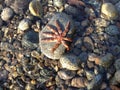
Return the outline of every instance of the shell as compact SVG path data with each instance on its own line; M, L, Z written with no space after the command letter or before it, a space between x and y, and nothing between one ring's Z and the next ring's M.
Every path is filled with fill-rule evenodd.
M41 17L42 15L43 10L42 5L39 0L33 0L29 3L29 7L30 13L34 16Z

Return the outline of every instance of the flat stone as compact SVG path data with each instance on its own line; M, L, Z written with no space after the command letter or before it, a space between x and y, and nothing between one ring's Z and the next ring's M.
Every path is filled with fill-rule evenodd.
M51 32L47 27L47 25L50 25L55 27L56 29L55 22L57 20L58 20L62 30L64 30L67 23L70 22L70 27L66 37L71 38L72 35L74 31L74 25L72 19L67 15L63 13L57 13L57 15L56 13L48 23L42 30L39 34L39 43L41 50L41 52L49 58L54 59L59 59L63 53L64 53L66 48L62 45L64 44L60 44L58 48L53 52L50 50L55 46L56 42L48 42L50 41L46 42L42 42L41 40L45 38L45 35L44 37L43 32Z

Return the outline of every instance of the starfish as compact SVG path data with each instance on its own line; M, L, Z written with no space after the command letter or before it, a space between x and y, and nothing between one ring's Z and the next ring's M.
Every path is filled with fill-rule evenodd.
M72 39L67 37L66 36L69 30L70 24L69 20L66 25L65 29L63 32L59 24L58 20L56 20L55 23L57 30L56 30L49 25L47 25L47 28L52 32L43 32L43 35L47 38L44 38L40 41L47 42L56 42L56 43L52 49L51 49L53 53L57 48L58 48L60 44L64 44L62 45L68 50L69 50L69 46L67 45L66 41L72 42Z

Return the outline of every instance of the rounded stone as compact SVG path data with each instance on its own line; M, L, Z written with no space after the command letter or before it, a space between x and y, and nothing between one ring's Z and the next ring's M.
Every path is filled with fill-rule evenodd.
M68 80L74 77L75 76L75 72L73 72L69 70L64 69L59 71L58 70L58 75L61 79L66 80Z
M43 33L46 32L52 33L47 27L47 25L49 25L56 29L55 21L57 21L55 20L59 21L59 24L63 32L65 28L67 23L70 22L70 26L68 31L66 37L71 38L73 34L74 30L74 24L71 18L67 15L63 13L57 13L57 15L56 13L48 23L42 30L39 34L39 40L40 44L41 52L49 58L54 59L59 59L63 53L64 53L66 48L65 47L61 42L59 46L53 53L51 49L55 46L57 42L49 42L49 39L48 42L45 42L41 40L45 38L48 38L44 36ZM70 42L67 42L67 45L70 45L68 43Z
M22 39L22 46L23 46L30 49L34 49L38 47L39 38L38 33L37 33L33 31L29 31L25 33Z
M73 78L71 82L71 86L79 88L82 88L86 87L87 83L88 83L86 78L82 77L76 77L74 78Z
M64 54L66 55L62 55L60 59L60 62L62 66L62 68L65 68L69 70L76 70L80 69L79 64L80 66L80 61L77 56L76 56L72 54Z
M19 22L18 29L19 29L23 31L27 30L28 29L29 29L31 23L30 20L26 18L27 19L24 19Z
M105 32L110 35L116 35L120 34L118 27L115 25L109 25L109 26L105 28Z
M118 12L115 6L111 3L103 3L103 5L101 7L101 16L105 18L105 19L112 20L116 19L118 16Z
M10 8L6 7L6 9L5 7L1 13L1 19L5 21L8 21L13 15L13 10Z

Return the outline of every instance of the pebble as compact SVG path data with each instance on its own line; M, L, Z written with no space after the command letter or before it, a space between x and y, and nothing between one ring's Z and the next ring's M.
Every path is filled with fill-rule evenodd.
M65 1L63 0L53 0L53 2L55 6L60 8L61 7L64 5Z
M113 55L110 53L105 54L107 55L102 56L99 58L100 57L96 58L95 63L107 68L107 67L111 67L110 66L113 62Z
M59 71L58 70L58 75L61 79L66 80L68 80L74 77L75 76L75 72L73 72L69 70L64 69Z
M116 59L118 60L115 60L114 67L115 65L116 70L120 70L120 59Z
M116 35L120 34L118 27L115 25L109 25L109 26L105 28L105 32L110 35Z
M88 83L87 88L89 90L99 90L102 83L103 78L101 74L97 74L99 75L96 75L90 83Z
M27 32L23 35L22 40L22 46L30 49L34 49L38 47L39 38L38 33L37 33L32 30Z
M30 0L5 0L5 4L13 9L15 13L20 14L24 13L28 6Z
M59 59L63 53L64 53L66 48L61 44L59 46L54 52L54 54L51 50L54 46L56 43L57 42L48 42L50 41L46 42L48 43L40 41L44 38L46 37L42 35L44 34L41 33L46 32L50 32L50 30L48 30L47 25L46 25L39 34L39 42L41 50L42 53L49 58L54 59ZM63 30L68 22L69 20L70 22L70 29L69 29L67 37L71 38L70 37L72 36L74 29L74 24L70 17L67 15L63 13L57 13L57 15L56 13L48 23L50 25L51 25L55 26L55 22L57 19L60 23L62 30Z
M115 77L116 80L119 84L120 82L120 70L118 70L117 72L116 70Z
M106 27L111 23L105 20L106 19L99 18L95 18L94 21L95 26L100 27Z
M76 77L72 79L71 84L72 87L82 88L86 87L87 83L88 83L86 78L82 77Z
M90 80L92 80L95 75L94 72L90 71L85 71L87 79Z
M115 4L115 6L117 9L120 15L120 0L119 2Z
M85 36L83 42L85 47L89 50L93 50L94 49L94 45L92 39L90 37L86 36L86 38Z
M61 56L60 61L60 62L62 66L62 68L65 68L69 70L76 70L80 69L79 64L80 66L80 60L77 58L78 57L72 54L65 54Z
M7 7L6 8L5 7L1 13L1 18L3 21L7 21L11 19L13 15L13 10L11 8Z
M113 20L117 18L118 18L118 12L115 6L111 3L103 3L103 5L101 7L101 17L105 17L104 18L109 20Z
M18 27L18 31L19 29L23 31L24 31L30 28L31 22L29 19L26 18L20 21Z
M42 5L39 0L33 0L29 3L29 7L30 13L34 16L41 17L43 14L43 10Z

